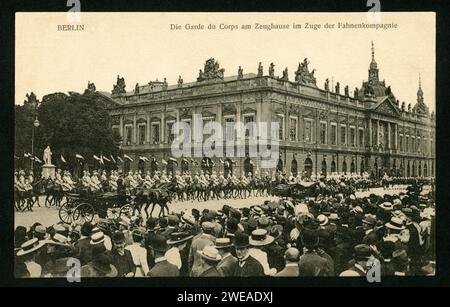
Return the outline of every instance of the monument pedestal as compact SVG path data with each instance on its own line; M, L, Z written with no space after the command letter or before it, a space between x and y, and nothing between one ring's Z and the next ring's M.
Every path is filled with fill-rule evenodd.
M42 167L42 177L47 179L50 178L55 178L55 172L56 166L54 165L48 164L44 164Z

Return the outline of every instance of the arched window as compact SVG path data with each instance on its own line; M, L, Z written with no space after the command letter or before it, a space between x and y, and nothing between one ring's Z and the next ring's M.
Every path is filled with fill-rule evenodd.
M305 159L304 166L304 170L305 172L307 177L310 177L312 173L313 163L311 159L311 157L310 159L309 157Z
M428 169L426 161L424 164L424 176L427 177L428 177Z
M355 164L353 160L352 160L350 168L350 172L353 173L355 173Z
M421 161L419 161L418 170L418 176L421 177L422 177L422 168Z
M410 167L410 163L408 160L407 164L407 168L406 173L407 171L407 177L410 177L411 173Z
M342 167L342 171L344 175L346 174L347 170L347 165L346 161L343 161Z
M336 162L333 160L331 163L331 173L335 173L336 171Z
M324 177L328 176L327 175L327 165L326 160L323 160L321 166L321 172Z
M138 163L138 167L139 171L143 172L141 173L144 174L145 174L145 163L141 158Z
M365 171L365 167L364 160L361 160L360 169L360 174L362 175Z

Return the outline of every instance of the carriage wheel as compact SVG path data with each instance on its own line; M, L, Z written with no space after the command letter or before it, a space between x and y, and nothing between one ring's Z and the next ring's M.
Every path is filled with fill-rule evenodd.
M120 217L121 213L121 208L115 207L116 206L109 208L106 210L106 214L108 218L112 219L116 219Z
M73 214L75 210L75 209L71 202L67 202L60 206L58 213L59 217L61 221L67 224L71 224L74 220L74 218Z
M129 218L133 215L134 209L131 205L127 204L123 206L120 209L119 213L119 217L124 216Z
M75 221L79 221L83 223L86 222L90 222L93 220L95 213L94 209L92 205L87 203L82 203L76 207L73 213L73 220Z

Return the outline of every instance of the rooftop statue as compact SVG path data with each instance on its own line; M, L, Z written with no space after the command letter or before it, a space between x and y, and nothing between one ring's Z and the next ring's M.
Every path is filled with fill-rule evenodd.
M269 67L269 77L274 78L274 72L275 74L274 67L275 66L273 62L272 62Z
M257 76L260 77L264 76L263 75L263 67L260 61L258 67L258 72Z
M314 69L310 72L308 68L309 61L308 61L306 57L299 65L297 70L295 73L295 80L297 83L316 86L316 79L314 75L315 69Z
M219 62L214 59L215 58L210 58L205 62L204 67L204 71L200 70L199 75L197 79L197 81L211 80L218 79L223 79L224 77L224 71L226 71L222 68L219 68Z
M118 74L116 83L113 87L112 93L113 95L117 95L121 94L126 93L125 88L126 87L124 77L120 78Z

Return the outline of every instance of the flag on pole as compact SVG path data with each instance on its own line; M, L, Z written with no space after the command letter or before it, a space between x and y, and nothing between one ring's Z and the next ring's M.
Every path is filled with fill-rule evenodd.
M221 159L219 159L220 163L223 164L224 164L224 161Z
M133 162L133 159L127 155L124 155L124 158L129 160L129 161Z
M117 157L120 162L123 162L123 159L119 156Z
M215 166L215 162L211 160L212 167L213 166Z
M29 155L30 160L34 161L35 159L33 155Z
M28 158L29 156L29 154L28 153L24 153L24 157Z
M78 154L77 154L74 156L78 159L80 159L84 160L84 157L82 155Z
M103 155L101 154L99 162L101 162L99 163L104 165Z
M168 159L175 162L177 162L177 160L175 158L171 157Z
M113 156L112 154L111 156L110 156L112 161L115 163L116 163L116 161Z
M111 160L105 156L102 156L102 158L104 161L111 162Z
M162 160L162 164L167 165L168 164L167 161L166 162L163 158Z
M34 156L34 160L39 163L43 163L42 162L37 156Z
M66 161L62 154L61 153L61 157L60 157L62 162L65 163L66 163Z
M98 156L94 155L93 154L93 158L98 161L100 161L100 158Z
M147 162L150 160L148 158L144 156L140 156L139 159L143 161Z

